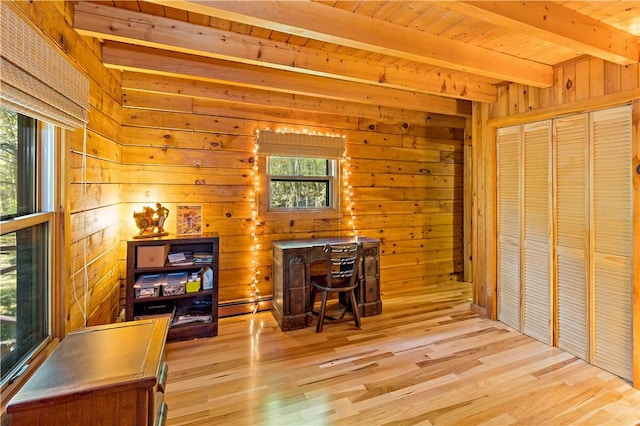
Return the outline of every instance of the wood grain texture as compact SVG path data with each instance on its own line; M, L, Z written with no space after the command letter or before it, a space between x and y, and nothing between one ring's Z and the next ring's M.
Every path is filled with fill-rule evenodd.
M383 294L384 307L382 315L363 318L362 329L358 331L352 323L328 324L319 335L311 328L282 333L269 312L221 319L219 337L167 344L167 360L170 372L166 392L169 414L168 425L310 425L314 424L359 425L397 424L448 425L511 424L634 425L640 422L640 393L623 380L558 349L521 334L501 323L482 318L470 311L471 284L454 283L417 286Z
M203 206L205 228L221 235L220 301L247 300L249 286L254 276L252 244L246 244L251 234L251 201L254 133L256 129L296 128L301 124L310 129L345 135L350 163L353 208L358 234L382 239L381 268L382 285L390 289L426 282L458 281L463 271L462 236L463 226L464 118L434 114L408 116L398 109L388 119L378 120L359 115L327 120L328 114L310 114L276 107L262 107L258 118L255 107L215 101L194 96L174 96L181 90L180 79L165 79L161 88L128 96L123 115L120 175L115 177L106 164L100 173L106 181L112 175L120 195L120 218L129 218L132 211L160 199L171 211L185 199ZM258 240L261 247L270 247L272 240L329 237L350 232L349 215L343 199L341 212L321 215L289 215L259 214ZM257 253L261 295L271 294L271 253L264 249ZM113 192L91 184L88 193L93 204L109 199ZM183 105L210 104L210 108L195 112L167 106L167 98ZM123 235L135 232L132 221L121 219ZM124 93L133 93L125 86ZM174 223L170 216L169 230Z
M622 66L593 58L580 58L575 61L557 66L554 70L555 74L554 83L552 87L542 89L524 85L513 83L498 90L498 97L494 110L493 118L503 118L529 112L542 111L546 108L564 106L568 108L570 104L580 101L583 103L587 102L591 103L590 110L599 107L605 107L604 100L596 101L600 96L636 90L640 87L640 68L636 65ZM526 101L518 100L518 93L524 93ZM565 111L565 113L577 111L578 106L575 111ZM556 110L556 116L561 113Z

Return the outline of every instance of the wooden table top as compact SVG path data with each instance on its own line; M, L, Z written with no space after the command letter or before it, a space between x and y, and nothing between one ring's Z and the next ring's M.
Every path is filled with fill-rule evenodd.
M273 246L283 249L290 249L311 247L318 246L324 246L325 244L348 243L355 242L356 238L352 236L348 236L344 237L313 238L303 239L279 240L273 242ZM358 236L356 241L366 243L379 243L381 240L362 236Z
M7 412L16 411L23 407L46 402L70 400L78 395L109 390L113 391L114 387L147 387L156 385L159 364L162 360L169 318L164 318L127 322L79 329L70 333L51 354L15 396L7 407Z

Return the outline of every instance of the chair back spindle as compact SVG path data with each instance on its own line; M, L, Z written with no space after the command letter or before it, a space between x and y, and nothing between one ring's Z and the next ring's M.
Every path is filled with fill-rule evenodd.
M360 244L353 243L349 244L327 244L324 249L327 266L327 282L330 287L337 283L341 286L349 286L354 285L357 277L357 266L361 256ZM349 281L348 283L344 281Z

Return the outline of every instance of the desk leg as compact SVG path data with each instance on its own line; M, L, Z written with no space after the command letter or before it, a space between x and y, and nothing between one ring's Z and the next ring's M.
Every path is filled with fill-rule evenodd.
M382 303L380 297L379 268L379 245L364 246L362 268L360 275L360 283L356 293L360 315L363 316L370 316L377 315L382 313Z
M309 264L305 256L301 255L286 256L285 286L284 303L285 306L283 314L281 327L283 331L287 331L306 327L310 325L313 320L310 308L309 297Z

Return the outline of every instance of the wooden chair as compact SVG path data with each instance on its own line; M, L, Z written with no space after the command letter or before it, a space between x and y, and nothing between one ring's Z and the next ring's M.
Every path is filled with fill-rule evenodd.
M361 327L361 322L354 290L358 284L358 276L362 255L362 243L328 244L324 247L326 270L326 275L311 276L311 307L314 314L313 308L315 303L316 294L318 290L322 292L322 299L316 329L317 334L321 332L326 318L333 322L342 321L346 312L350 310L357 328ZM327 298L329 293L341 293L345 295L344 301L345 305L343 310L338 318L326 317Z

